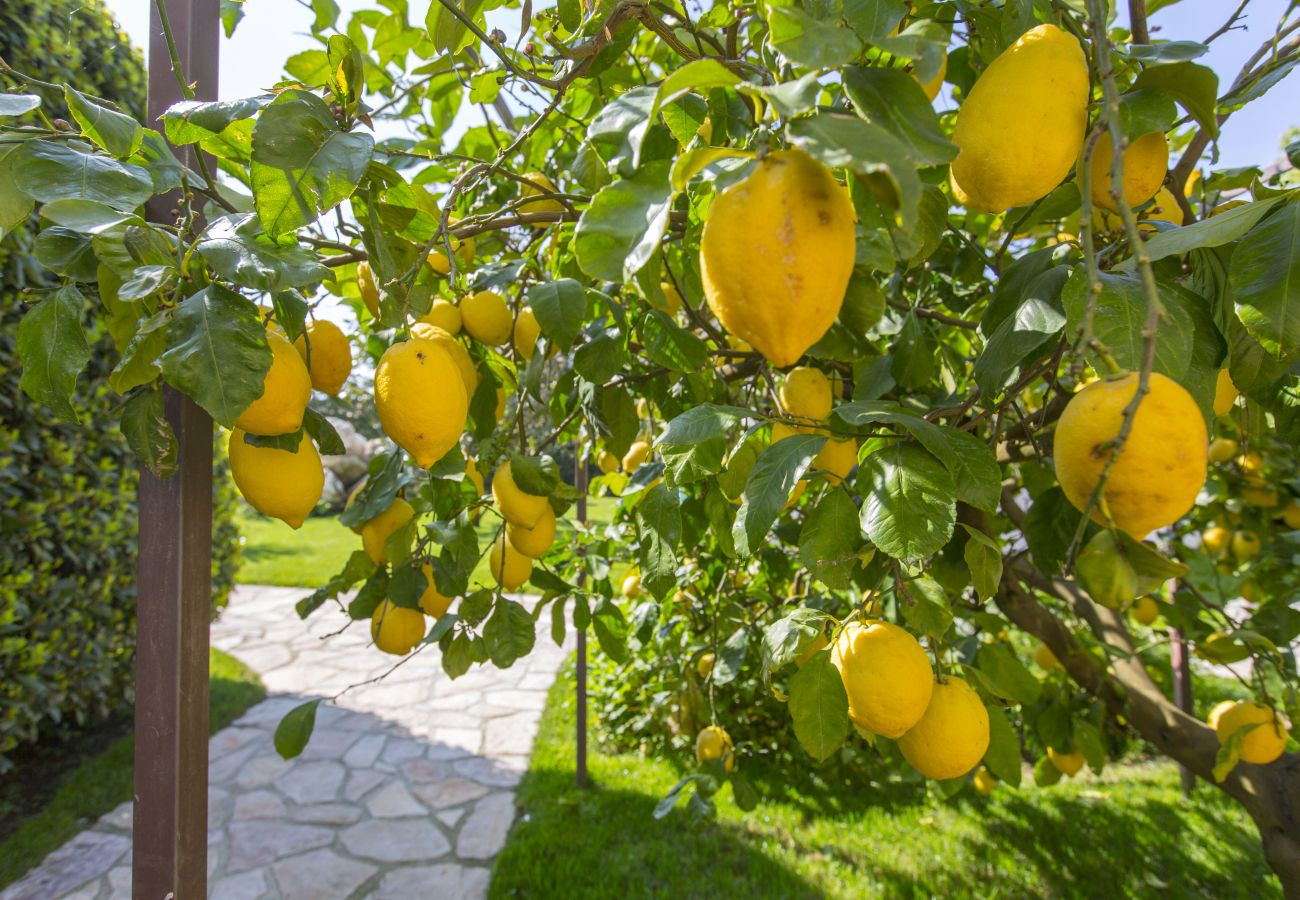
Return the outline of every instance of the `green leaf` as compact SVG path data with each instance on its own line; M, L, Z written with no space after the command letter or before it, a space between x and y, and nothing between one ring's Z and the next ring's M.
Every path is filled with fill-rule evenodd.
M655 93L649 117L652 121L660 109L685 94L705 88L724 87L735 87L742 79L716 59L701 58L687 63L673 72L661 81Z
M1182 256L1195 249L1217 247L1232 243L1247 233L1269 212L1280 202L1280 198L1269 198L1248 203L1189 225L1164 231L1147 239L1145 247L1152 262L1172 256ZM1121 271L1132 272L1136 266L1131 257L1116 267Z
M92 100L69 86L64 85L65 100L74 119L81 128L84 136L113 156L123 158L130 156L139 148L143 139L143 128L133 117L110 109Z
M94 235L126 223L139 224L142 220L132 213L123 212L98 201L82 199L68 198L46 203L41 209L41 216L57 224L79 233Z
M688 409L670 421L655 442L656 447L688 446L725 435L734 423L749 415L750 411L739 407L703 403Z
M1143 70L1134 83L1134 88L1139 90L1151 88L1164 91L1178 101L1209 136L1216 137L1218 132L1217 108L1218 88L1218 76L1212 69L1195 63L1184 61L1160 65L1149 66Z
M982 395L991 401L1002 393L1002 389L1021 375L1023 367L1043 354L1059 337L1067 322L1066 317L1051 302L1030 296L1017 310L1014 316L1004 319L993 332L976 361L973 374Z
M952 625L953 617L946 593L941 585L928 575L923 575L906 584L899 603L905 622L915 630L936 640L940 640Z
M603 652L617 663L625 662L627 658L627 647L628 625L621 610L608 598L603 597L591 613L591 625Z
M1144 89L1125 93L1120 98L1120 114L1119 118L1121 131L1125 138L1132 141L1150 133L1167 131L1173 124L1177 117L1177 109L1173 97L1164 91L1155 89Z
M872 543L889 556L909 561L921 559L938 551L951 537L956 515L956 488L948 469L925 448L909 442L892 441L886 444L872 441L870 452L859 465L858 484L864 496L861 514L862 528Z
M746 812L750 812L756 809L760 799L757 791L749 780L742 773L732 773L729 780L732 788L734 802L739 809Z
M0 145L0 238L25 223L34 206L32 199L19 189L15 176L15 164L19 157L16 151L22 145L16 144Z
M276 751L284 759L290 759L298 756L305 748L314 730L317 709L322 700L316 699L299 705L283 717L276 729L273 740Z
M574 246L580 267L593 278L618 282L629 280L648 262L657 249L668 222L674 192L668 177L669 162L657 161L645 166L631 178L617 181L597 193L577 224L574 237Z
M181 101L169 107L163 116L164 128L167 139L172 145L181 146L217 137L234 122L250 118L275 97L268 94L253 97L224 101Z
M836 22L822 21L797 6L771 6L768 10L769 39L773 47L787 60L794 65L812 69L832 68L843 65L856 57L862 51L862 42L852 30Z
M349 197L357 187L371 159L374 138L363 132L342 132L323 100L308 91L292 89L282 92L260 115L254 128L250 172L256 210L266 233L273 238L314 222L317 218Z
M132 395L124 405L119 427L139 462L158 479L170 478L178 469L178 448L174 432L164 413L162 390L146 389Z
M916 226L921 194L921 182L906 145L884 129L855 117L836 113L820 113L812 117L795 120L787 129L791 142L831 168L846 168L863 176L871 185L874 193L896 212L897 222L904 231L910 231Z
M535 642L535 624L530 614L521 604L505 597L499 597L491 616L484 626L482 635L489 658L498 668L509 668L515 661L531 652Z
M1165 63L1191 60L1204 55L1210 49L1207 45L1199 42L1184 40L1182 41L1158 41L1148 44L1134 43L1121 48L1130 58L1141 61ZM1167 5L1178 0L1167 0L1160 5Z
M949 162L956 157L958 149L946 136L931 102L913 76L899 69L875 67L850 67L844 73L845 91L859 116L899 138L908 150L911 157L918 165L938 165Z
M639 541L638 558L641 566L642 584L660 600L676 587L676 547L681 538L682 526L679 494L677 490L661 483L651 488L636 507L635 516Z
M313 409L309 408L304 413L303 427L315 443L320 453L326 455L342 455L346 454L346 448L341 438L334 427L325 416Z
M656 363L677 372L689 373L698 372L709 364L707 347L702 339L677 325L669 316L659 310L650 310L643 320L639 331L644 343L646 355Z
M579 282L569 277L554 281L542 282L529 287L527 295L529 305L537 318L541 333L563 351L567 351L573 344L581 330L587 306L585 290Z
M844 590L851 586L850 578L858 562L858 553L863 543L858 522L858 509L849 495L844 489L836 488L827 492L806 518L799 537L799 559L812 575L832 590Z
M22 367L20 386L34 401L47 407L60 418L78 422L78 415L71 401L77 378L90 359L90 348L83 330L82 320L85 307L85 298L73 285L65 285L36 303L23 317L18 327L17 348Z
M1100 729L1091 722L1083 719L1075 719L1073 725L1073 731L1076 742L1087 763L1094 773L1100 773L1105 767L1105 749Z
M176 309L167 331L167 350L159 359L164 376L169 383L188 395L224 427L232 427L236 418L263 393L265 375L270 367L272 356L256 305L249 300L217 284L212 284L182 302Z
M769 86L743 82L735 87L740 93L763 98L782 116L792 117L811 110L815 106L822 89L817 73L811 72L798 79Z
M641 147L653 123L650 115L656 92L655 87L641 86L626 91L604 106L593 120L587 131L588 140L608 163L610 171L631 177L639 167Z
M1006 700L1026 705L1036 703L1041 691L1041 684L1005 643L996 642L982 645L976 656L976 665L986 687L993 693Z
M58 225L45 228L38 236L34 245L34 255L37 261L49 269L74 281L93 281L96 275L98 263L90 236Z
M0 93L0 117L12 117L24 114L39 107L42 101L40 97L35 95Z
M425 24L430 38L438 52L454 54L472 44L478 39L469 29L438 0L430 3L426 15ZM451 3L459 8L465 16L481 25L483 17L479 14L483 4L482 0L451 0Z
M1019 739L1015 731L1002 708L995 705L985 705L989 718L989 745L984 757L984 764L998 779L1017 788L1021 781L1021 751Z
M1249 333L1276 359L1293 358L1300 352L1300 203L1290 202L1257 224L1247 233L1233 253L1229 269L1229 280L1238 317Z
M731 683L739 676L748 649L749 637L748 628L743 624L737 627L719 650L711 676L714 684L719 686Z
M814 654L791 678L789 705L795 734L800 743L812 758L821 763L838 749L850 732L851 724L848 714L848 699L840 674L831 661L829 651L824 650Z
M969 535L963 555L971 574L976 592L981 601L988 602L996 593L1002 577L1003 563L1000 548L995 540L977 529L963 525Z
M747 557L757 552L776 519L786 504L795 486L826 441L826 437L819 435L794 435L772 444L760 454L749 476L732 532L738 556Z
M82 152L65 145L42 140L29 140L15 152L12 165L15 180L21 191L36 201L50 202L62 199L83 199L97 201L122 211L133 211L153 195L153 183L146 169L99 154Z
M1060 573L1082 515L1065 496L1059 487L1054 486L1038 495L1026 515L1023 532L1034 564L1047 575L1055 575Z
M763 639L763 658L764 676L796 661L812 641L820 634L824 634L825 626L830 617L827 613L814 607L800 606L766 628Z

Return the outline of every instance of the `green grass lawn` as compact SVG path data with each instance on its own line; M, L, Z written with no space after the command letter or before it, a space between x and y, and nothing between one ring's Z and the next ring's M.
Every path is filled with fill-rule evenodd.
M54 850L108 812L132 797L133 739L129 734L114 739L98 752L84 753L80 746L49 747L39 761L40 779L33 773L24 776L22 767L6 776L0 802L0 888L16 880ZM214 648L210 652L210 688L209 733L218 732L267 695L256 674L234 658ZM49 784L50 790L36 795L28 791L32 784Z
M332 516L310 517L297 532L281 521L264 516L245 506L241 511L238 524L245 542L238 579L241 583L314 588L322 584L339 569L350 554L361 547L360 537ZM588 519L592 524L606 525L612 518L617 500L611 497L589 499ZM496 520L484 514L477 530L481 547L486 550L496 531ZM471 583L491 584L485 552L471 579ZM565 532L562 525L556 541L565 541ZM574 512L571 508L563 519L572 521Z
M1281 897L1280 887L1263 860L1255 829L1243 812L1216 790L1201 786L1188 802L1181 797L1175 766L1162 763L1110 767L1102 778L1065 781L1051 789L998 787L988 799L967 791L947 803L927 798L919 785L863 786L850 793L831 794L790 772L748 772L768 798L748 815L735 808L728 787L719 792L717 824L691 825L681 807L663 821L651 818L654 806L683 773L671 764L634 755L591 755L591 789L579 792L573 785L573 681L567 671L552 690L528 773L518 793L524 811L494 869L491 897L637 898L948 897Z

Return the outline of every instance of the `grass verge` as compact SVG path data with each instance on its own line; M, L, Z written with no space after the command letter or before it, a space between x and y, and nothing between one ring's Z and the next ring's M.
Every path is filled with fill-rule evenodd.
M651 818L654 805L683 774L674 764L632 755L590 755L591 789L574 788L572 669L568 666L550 693L529 769L518 793L523 812L494 868L490 897L638 898L899 897L1281 897L1280 888L1264 862L1253 824L1239 808L1213 788L1201 786L1189 801L1181 798L1176 767L1167 763L1110 766L1101 778L1081 778L1041 790L1028 781L1017 791L1000 785L988 799L968 791L947 802L930 799L920 784L856 785L833 792L815 785L799 771L749 772L766 799L749 815L737 810L726 787L718 794L718 823L692 826L680 808L662 821Z
M59 746L46 746L26 764L22 762L0 783L0 889L19 878L51 852L133 795L133 738L129 733L129 720L119 720L95 733L78 736ZM223 729L267 694L255 673L226 653L210 649L209 734Z

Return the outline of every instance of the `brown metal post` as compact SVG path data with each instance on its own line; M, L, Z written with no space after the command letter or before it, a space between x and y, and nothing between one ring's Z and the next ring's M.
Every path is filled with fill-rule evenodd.
M575 782L580 789L588 786L587 754L587 637L585 628L577 631L576 692L576 745ZM586 463L582 455L582 445L580 440L575 442L575 486L579 495L576 504L577 521L584 526L587 522L587 476ZM579 573L579 585L585 578L585 573Z
M139 488L139 554L138 563L133 848L133 895L136 900L199 900L207 895L208 660L211 578L212 502L212 422L206 413L182 394L167 388L164 411L177 436L179 471L164 482L142 471ZM164 0L185 77L202 100L217 98L219 0ZM151 12L148 112L149 124L154 124L165 109L182 98L156 5ZM176 219L177 196L152 199L145 209L150 222L169 223Z

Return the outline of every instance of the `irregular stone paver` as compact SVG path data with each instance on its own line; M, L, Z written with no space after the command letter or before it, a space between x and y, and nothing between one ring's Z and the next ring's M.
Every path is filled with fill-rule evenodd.
M271 695L210 741L209 842L209 897L213 900L331 900L358 897L475 900L487 896L491 862L503 845L515 815L514 788L523 774L548 690L569 647L556 647L546 633L539 634L534 652L509 670L477 667L453 682L443 673L437 646L430 646L379 682L364 684L319 707L313 739L298 758L285 762L275 753L271 737L282 715L309 699L325 697L388 672L396 661L369 646L368 628L347 625L343 612L324 608L303 624L292 609L304 590L241 586L212 632L212 644L242 660L260 674ZM127 802L49 856L41 865L0 893L0 900L109 899L130 897L131 804Z

